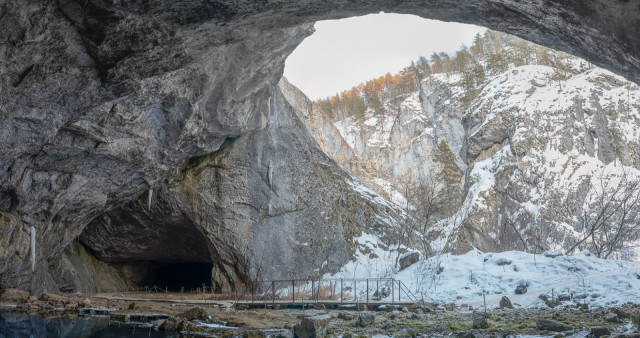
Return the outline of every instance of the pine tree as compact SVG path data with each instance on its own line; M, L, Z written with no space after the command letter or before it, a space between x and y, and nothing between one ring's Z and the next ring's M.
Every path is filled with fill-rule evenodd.
M447 214L446 216L451 216L458 206L461 193L460 184L462 179L462 175L455 161L455 157L447 143L443 139L435 149L434 159L441 165L441 169L437 175L436 178L442 186L441 197L441 204Z

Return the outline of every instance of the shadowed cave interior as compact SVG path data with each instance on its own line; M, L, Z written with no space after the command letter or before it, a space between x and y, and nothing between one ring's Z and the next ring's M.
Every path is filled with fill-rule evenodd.
M212 283L213 261L205 238L187 218L182 216L160 215L150 216L139 203L131 203L125 207L114 213L100 217L92 222L83 232L80 237L82 244L99 260L115 267L120 266L124 280L129 287L136 288L152 287L167 288L171 291L180 291L183 286L185 292L201 288L203 284L210 287Z
M143 279L138 281L138 287L148 286L151 287L156 286L160 288L166 288L170 291L176 292L183 291L188 292L202 287L203 284L210 288L211 284L211 272L213 267L213 263L199 262L178 262L174 263L154 262L148 262L146 265L145 273L140 275Z

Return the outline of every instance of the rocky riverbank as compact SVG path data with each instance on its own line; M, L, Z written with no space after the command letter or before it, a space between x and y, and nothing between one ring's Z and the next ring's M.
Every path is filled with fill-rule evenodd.
M30 295L23 291L10 289L2 291L1 310L37 315L47 318L108 317L110 325L148 328L160 331L171 331L206 336L244 336L248 337L281 336L287 337L340 336L344 337L361 336L451 336L460 337L529 336L554 336L599 337L605 335L616 337L640 337L640 304L627 303L618 307L589 308L585 306L568 306L554 309L533 307L510 309L505 301L504 307L484 312L483 308L470 306L466 304L436 304L419 302L410 307L398 308L394 306L380 307L375 311L356 311L355 307L339 309L322 309L320 305L307 309L271 309L241 310L234 308L233 302L216 300L213 295L184 295L180 300L180 294L124 294L112 295L54 294Z

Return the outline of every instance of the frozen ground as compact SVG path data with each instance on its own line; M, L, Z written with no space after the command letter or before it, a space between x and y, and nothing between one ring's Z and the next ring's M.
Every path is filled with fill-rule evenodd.
M563 302L564 306L585 303L591 307L606 306L618 306L628 302L640 303L640 265L632 262L600 259L587 252L581 252L573 256L561 256L553 258L516 251L497 253L484 253L477 251L471 251L463 255L439 255L416 263L401 271L396 264L398 254L388 250L380 245L376 236L364 234L358 240L362 248L358 254L356 261L350 262L337 275L326 275L325 278L344 278L345 280L357 278L393 278L401 281L415 297L442 304L451 302L476 306L483 305L483 295L489 307L496 307L502 296L508 296L516 307L546 307L538 295L544 294L551 298L561 295L571 299ZM515 295L514 290L520 285L527 285L527 292L522 295ZM362 299L366 298L366 293L361 282L357 292Z

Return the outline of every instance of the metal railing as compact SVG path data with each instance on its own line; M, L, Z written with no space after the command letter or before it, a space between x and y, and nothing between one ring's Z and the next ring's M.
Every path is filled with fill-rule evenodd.
M269 303L305 304L327 302L343 304L363 304L378 303L393 304L403 302L416 302L417 298L402 281L391 278L356 278L352 279L302 279L259 281L255 283L240 294L236 302Z

